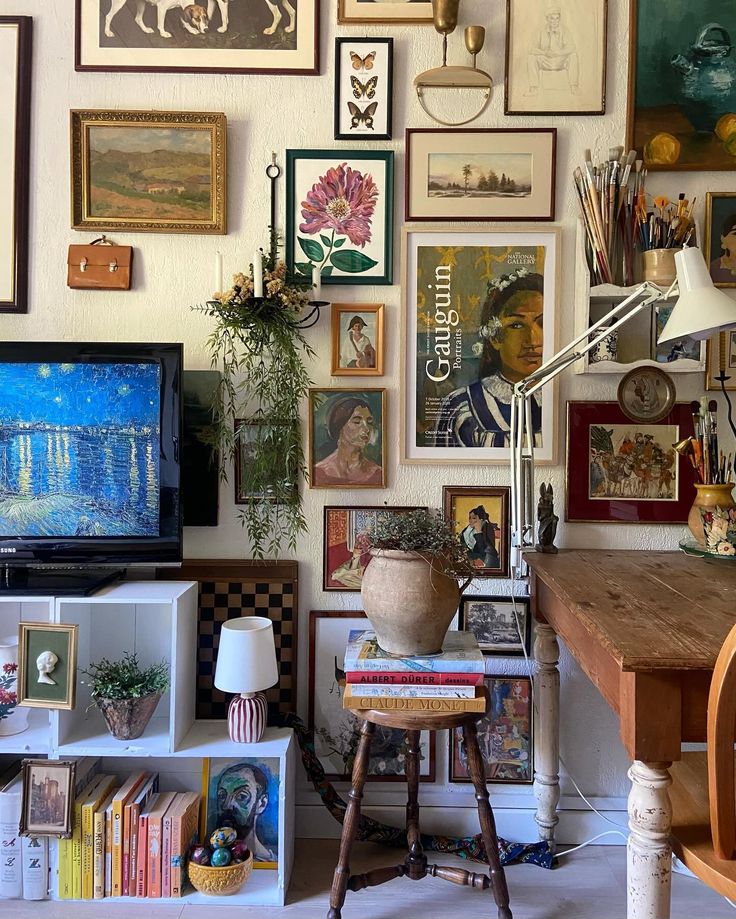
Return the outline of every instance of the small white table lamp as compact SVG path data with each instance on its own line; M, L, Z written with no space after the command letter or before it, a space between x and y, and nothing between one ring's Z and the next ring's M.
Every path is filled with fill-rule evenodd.
M228 712L228 725L230 740L240 743L255 743L261 739L266 725L267 704L264 690L279 682L272 622L265 617L247 616L222 623L214 682L216 687L225 692L239 694L232 699Z

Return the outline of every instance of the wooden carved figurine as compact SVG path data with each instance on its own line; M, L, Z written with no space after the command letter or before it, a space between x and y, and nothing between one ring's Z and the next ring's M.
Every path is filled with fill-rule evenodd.
M554 512L553 488L551 484L547 486L543 483L540 488L540 495L537 514L538 520L538 540L536 550L543 553L555 554L559 551L554 544L559 518Z

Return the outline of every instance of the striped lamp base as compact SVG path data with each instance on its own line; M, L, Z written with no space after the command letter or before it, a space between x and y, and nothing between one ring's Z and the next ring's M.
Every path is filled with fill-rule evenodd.
M235 742L242 743L255 743L261 740L266 724L267 705L265 693L257 693L251 697L235 696L231 701L228 712L228 726L230 739Z

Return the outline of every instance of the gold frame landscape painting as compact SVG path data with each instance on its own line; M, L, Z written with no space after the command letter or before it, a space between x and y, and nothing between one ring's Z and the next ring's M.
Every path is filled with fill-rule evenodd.
M71 114L72 228L80 229L196 234L226 234L226 117L220 113L199 113L73 110Z

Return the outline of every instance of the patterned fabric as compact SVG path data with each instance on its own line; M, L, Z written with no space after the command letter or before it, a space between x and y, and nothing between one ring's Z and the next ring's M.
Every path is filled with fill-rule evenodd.
M295 714L290 713L280 718L280 725L294 729L298 741L303 764L308 777L328 810L339 823L343 823L347 805L328 780L316 754L313 734ZM421 834L421 844L425 850L452 854L466 859L488 863L481 834L462 838ZM498 846L501 864L528 863L549 869L553 868L553 856L546 841L528 844L509 842L499 837ZM407 848L406 830L388 826L361 813L356 838L361 841L368 841L396 847Z

